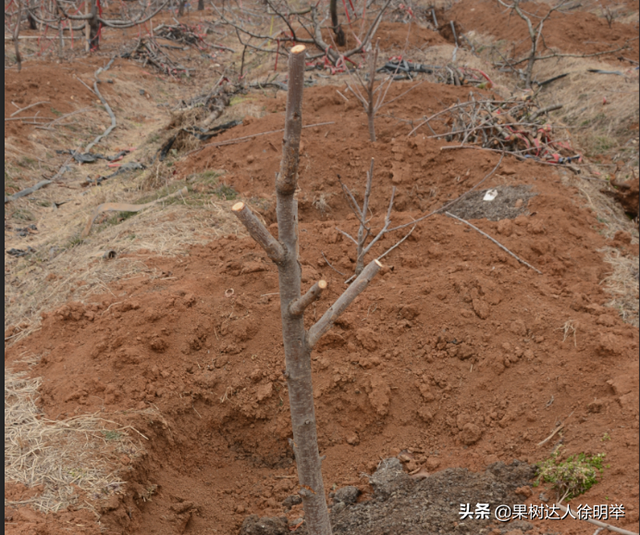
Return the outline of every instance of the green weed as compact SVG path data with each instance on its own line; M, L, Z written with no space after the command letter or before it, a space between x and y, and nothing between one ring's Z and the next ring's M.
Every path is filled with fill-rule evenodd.
M67 246L64 248L69 249L73 248L76 246L81 244L84 240L79 235L72 237L68 242Z
M115 225L120 223L137 215L139 212L116 212L113 216L109 217L106 222L107 225Z
M533 486L537 486L542 482L551 483L554 489L568 500L585 493L597 482L598 475L602 473L605 454L601 453L593 456L582 453L570 456L563 463L559 459L560 447L556 452L548 459L537 464L537 478Z
M32 165L36 164L36 160L28 157L24 156L16 163L20 166L24 168L28 168Z
M116 431L112 430L103 430L102 432L106 441L114 441L118 440L122 438L122 434Z
M599 136L594 140L593 149L596 154L605 152L609 150L615 146L615 141L608 137L603 136Z
M214 189L213 193L220 199L229 200L234 200L238 197L238 192L232 187L228 185L223 183L218 186L218 187Z
M32 212L25 208L16 208L12 215L13 218L20 221L35 221L36 219Z

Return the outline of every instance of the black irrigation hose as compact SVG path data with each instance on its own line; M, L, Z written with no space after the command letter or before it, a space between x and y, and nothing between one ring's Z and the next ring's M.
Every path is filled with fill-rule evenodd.
M560 75L559 75L549 79L542 82L534 82L540 87L549 84L557 80L565 77L569 75L571 73L565 73Z

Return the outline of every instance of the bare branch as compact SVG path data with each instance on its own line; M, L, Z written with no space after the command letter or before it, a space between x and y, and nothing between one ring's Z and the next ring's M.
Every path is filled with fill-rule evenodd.
M309 329L306 340L307 346L311 349L316 345L319 340L333 325L338 318L361 292L365 289L373 278L378 272L383 265L376 259L369 263L355 280L315 324Z
M539 274L543 273L537 269L516 255L492 237L476 227L467 221L449 212L445 212L446 215L455 219L467 225L475 230L490 240L521 263L525 265Z
M323 290L327 288L328 284L325 280L320 280L309 289L305 295L294 301L290 304L289 309L290 314L294 316L299 316L303 314L307 307L319 298Z
M239 202L232 207L232 211L245 227L251 236L265 251L269 257L274 263L279 264L284 260L286 252L281 244L274 238L263 224L249 208L243 202Z
M391 232L414 225L430 217L439 212L441 212L449 208L475 190L488 179L492 176L499 167L504 157L504 153L502 153L500 159L494 168L480 181L477 184L457 198L438 209L426 214L411 222L406 224L395 227L388 231Z
M122 29L129 28L138 25L143 24L149 20L154 17L163 9L167 6L169 2L167 1L161 5L158 9L143 19L141 18L142 14L138 18L131 21L112 20L108 20L98 17L99 21L106 26Z

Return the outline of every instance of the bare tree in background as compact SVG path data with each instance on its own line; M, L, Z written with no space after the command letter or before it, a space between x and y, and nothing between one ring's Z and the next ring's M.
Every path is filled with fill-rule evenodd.
M614 53L629 48L629 41L620 47L606 51L589 54L571 54L553 53L545 55L540 55L540 47L541 41L544 42L543 30L545 22L550 18L553 13L561 10L568 2L568 0L561 0L553 6L548 8L547 12L542 15L527 12L522 5L524 0L497 0L499 4L514 12L526 23L531 46L527 56L516 60L507 61L506 66L522 74L526 88L531 88L533 80L533 69L536 61L564 57L576 57L580 58L593 57ZM516 70L515 67L526 62L526 66L523 71Z
M50 10L47 2L34 3L28 6L28 16L45 28L51 28L59 32L61 36L64 30L79 31L89 27L88 36L89 48L94 51L99 49L100 32L102 27L124 29L143 24L155 16L168 5L169 0L166 0L158 5L150 1L144 4L140 12L128 19L110 19L104 18L100 11L100 0L88 0L88 13L82 14L72 14L72 10L78 11L77 6L70 9L65 9L58 0L54 0ZM83 22L77 26L73 26L73 22Z
M20 0L16 0L18 5L18 11L13 32L13 38L15 50L16 61L17 67L17 71L21 72L22 60L19 47L19 37L21 22L23 11L23 5Z
M376 87L377 62L379 53L379 41L369 55L368 75L368 80L365 81L357 70L353 70L353 75L361 87L362 92L356 84L347 84L348 88L361 103L367 115L370 141L376 142L375 123L375 118L379 110L403 96L424 82L419 82L391 100L386 100L387 95L397 72L391 73Z
M334 32L337 46L346 46L346 38L341 26L340 25L337 10L337 0L330 0L330 13L332 28L333 33Z
M531 86L533 67L537 59L539 59L538 54L544 24L554 12L560 9L569 0L561 0L556 5L549 8L546 14L540 16L530 13L525 12L521 7L522 0L511 0L511 2L506 2L503 0L498 0L499 4L515 12L527 25L528 33L531 43L530 51L528 56L516 63L527 63L524 73L525 79L525 85L528 89ZM539 20L535 25L532 20Z
M335 66L341 65L344 67L346 61L350 61L350 57L367 50L382 20L382 17L390 5L392 0L384 0L377 12L370 9L371 22L367 25L363 25L361 33L357 38L357 45L341 54L335 47L324 40L322 30L329 15L319 12L319 2L299 11L292 10L286 1L274 0L264 0L272 14L280 19L286 29L286 37L274 35L265 35L249 29L244 20L237 16L229 9L224 13L212 3L213 8L218 14L223 22L235 28L241 43L245 47L258 50L263 52L267 51L263 46L257 46L251 43L253 39L268 43L276 43L279 51L281 42L288 42L313 46L319 52L310 54L307 59L312 60L324 57ZM241 36L245 37L246 41L242 40Z
M297 45L291 49L289 59L289 75L283 153L280 170L276 178L278 241L273 237L262 223L243 202L236 203L232 209L256 242L260 244L278 268L283 336L286 366L285 376L287 380L293 433L292 445L294 450L300 487L298 492L302 498L309 535L332 535L321 469L314 404L311 368L311 352L319 340L333 325L335 321L367 286L382 266L378 260L371 261L344 292L313 326L306 330L304 324L304 310L318 298L328 284L323 280L316 282L305 294L301 295L301 272L298 241L298 212L296 196L300 140L302 124L302 104L305 58L305 46Z

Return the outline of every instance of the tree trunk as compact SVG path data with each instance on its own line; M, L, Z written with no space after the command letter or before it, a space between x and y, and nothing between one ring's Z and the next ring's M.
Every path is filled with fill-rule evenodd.
M184 14L185 7L187 0L180 0L179 5L178 13L178 17L182 17Z
M339 46L346 46L346 38L344 33L340 25L337 12L337 0L330 0L330 12L332 28L336 39L336 44Z
M307 332L304 327L304 311L320 294L327 285L325 281L319 281L301 297L301 268L298 256L298 211L296 193L302 119L301 115L305 60L305 46L297 45L291 49L289 57L289 79L286 110L283 155L279 173L276 178L277 210L279 241L274 238L259 219L240 201L231 208L256 242L261 245L271 260L278 266L282 324L287 380L293 436L293 445L300 487L298 492L303 502L308 535L328 535L332 533L321 470L321 461L318 448L311 368L311 351L322 335L330 329L334 322L366 287L382 266L377 260L372 261L336 301Z
M198 0L198 4L197 9L199 11L203 11L204 9L204 0Z
M33 16L30 12L29 12L27 16L29 25L29 28L32 30L37 30L38 28L36 19Z
M14 30L13 37L15 50L17 69L19 73L21 70L22 60L19 48L19 37L21 21L22 18L23 6L20 2L19 6L16 24Z
M99 50L99 43L100 23L98 19L98 0L91 0L90 8L90 12L91 18L87 22L89 29L88 42L90 51L95 51Z
M331 530L321 470L321 463L317 442L317 433L311 372L311 348L307 345L303 314L293 315L289 307L301 296L301 269L298 257L298 235L297 230L298 216L296 190L302 120L301 116L305 58L305 47L296 45L290 52L289 83L286 112L283 157L279 174L276 181L277 213L279 240L286 250L284 261L278 264L282 323L286 368L285 374L288 386L293 435L293 444L306 521L310 535L331 535Z
M91 51L95 51L99 50L99 34L100 26L99 22L96 17L91 19L88 21L89 27L89 47Z

